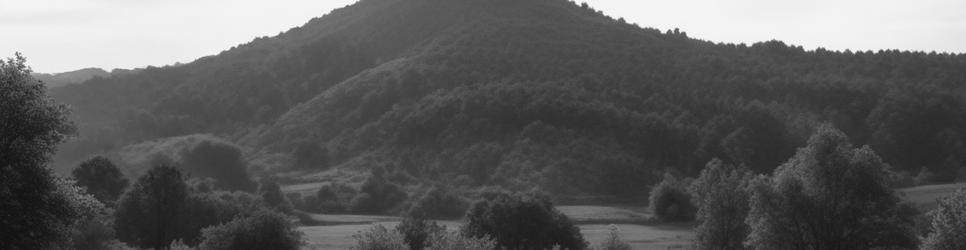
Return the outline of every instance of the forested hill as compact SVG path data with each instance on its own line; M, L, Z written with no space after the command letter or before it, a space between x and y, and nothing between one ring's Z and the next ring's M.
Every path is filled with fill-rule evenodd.
M123 145L150 139L197 133L214 133L251 148L253 161L279 171L292 168L367 168L381 165L419 179L478 185L492 184L523 189L537 185L557 193L619 194L644 191L667 170L693 176L712 158L745 164L766 173L790 157L819 123L830 122L848 134L855 144L868 144L896 169L916 173L924 167L942 177L954 178L966 161L966 55L889 51L866 52L809 51L774 40L751 45L717 44L691 38L678 30L663 32L612 19L589 7L562 0L364 0L270 38L263 38L184 65L147 69L137 74L105 78L51 90L56 99L71 104L83 135L65 146L58 157L64 163L90 152L109 151Z

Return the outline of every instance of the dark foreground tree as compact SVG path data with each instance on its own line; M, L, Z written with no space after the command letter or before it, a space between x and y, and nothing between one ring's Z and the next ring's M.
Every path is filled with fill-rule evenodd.
M109 205L113 205L123 192L125 188L129 185L128 181L116 166L108 159L102 156L96 156L83 162L80 166L72 171L72 176L77 182L78 186L86 188L87 192L91 194L100 201Z
M954 195L945 198L940 201L938 207L929 214L932 219L931 228L929 236L924 240L922 249L929 250L958 249L966 249L966 189L960 189Z
M181 223L181 218L188 196L188 189L181 172L178 168L166 165L159 165L150 170L136 182L132 188L119 199L115 216L115 227L120 240L138 247L161 249L168 246L172 240L184 238L180 233Z
M221 225L210 227L203 230L203 240L198 249L217 250L257 250L266 249L289 250L299 249L302 235L285 215L265 210L261 210L253 215L246 217L241 217Z
M574 226L568 217L557 210L546 196L529 194L512 194L500 192L485 194L483 199L474 204L467 213L462 231L467 236L479 238L493 237L500 247L508 249L550 249L558 245L563 249L570 249L574 250L587 248L587 243L583 238L578 228Z
M913 232L913 220L902 215L899 199L889 185L889 174L887 167L869 147L853 148L844 134L829 125L822 125L808 141L807 146L798 150L795 156L777 169L769 179L764 177L753 180L751 186L750 210L747 222L752 228L746 244L755 249L836 249L913 248L918 244Z
M690 191L697 206L697 218L700 222L696 229L696 242L699 249L718 249L722 250L739 249L744 249L743 243L750 229L745 222L749 209L748 205L749 195L747 188L753 176L751 170L745 167L740 167L726 164L715 158L709 163L690 187Z
M72 208L73 192L60 192L54 176L49 168L45 166L55 149L56 145L64 141L74 130L73 125L67 120L68 110L66 106L54 102L46 93L46 88L31 77L31 70L25 63L25 59L18 53L14 58L0 61L0 245L8 249L48 249L67 239L70 232L69 228L80 214Z
M405 217L401 223L397 225L396 230L403 235L404 241L408 245L410 250L421 250L425 248L431 235L440 232L445 231L445 229L434 222L430 221L419 215L410 214Z

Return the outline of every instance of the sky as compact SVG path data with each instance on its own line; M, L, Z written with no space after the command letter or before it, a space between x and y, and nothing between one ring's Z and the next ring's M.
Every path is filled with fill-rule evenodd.
M92 67L107 69L170 65L177 62L186 63L262 36L273 36L332 10L355 2L355 0L49 0L0 0L0 57L10 57L16 52L22 52L35 72L54 73ZM663 30L679 28L693 38L728 43L751 43L775 39L812 49L819 47L835 50L868 50L891 49L966 53L966 0L674 0L577 0L584 2L612 17L624 17L628 22Z

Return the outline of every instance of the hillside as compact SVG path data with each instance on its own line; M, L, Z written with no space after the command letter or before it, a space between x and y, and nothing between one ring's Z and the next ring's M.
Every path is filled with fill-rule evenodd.
M140 73L92 80L50 91L55 98L72 105L82 136L62 148L57 160L62 167L89 153L107 152L145 140L199 133L216 134L252 149L250 158L290 158L284 161L307 169L387 167L422 180L528 189L537 186L561 194L631 194L642 192L667 170L693 176L712 157L745 164L760 172L769 171L793 154L816 124L829 121L848 134L855 144L869 144L897 170L918 174L922 167L952 180L966 162L966 56L889 50L874 52L809 51L774 40L750 45L716 44L691 38L678 30L663 32L612 19L586 5L582 6L563 0L363 0L270 38L262 38L188 64L146 69ZM296 166L269 166L282 171Z
M98 68L88 68L67 72L50 74L44 73L33 73L32 76L45 83L48 88L52 88L81 83L96 77L105 77L110 76L111 73Z

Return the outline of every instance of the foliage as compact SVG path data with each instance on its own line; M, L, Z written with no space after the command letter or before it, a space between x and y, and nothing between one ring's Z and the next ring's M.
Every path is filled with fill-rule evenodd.
M291 204L282 193L281 189L277 182L270 180L263 180L258 190L258 194L260 195L266 206L270 207L279 211L291 212Z
M694 219L696 209L692 202L691 196L688 192L688 183L678 180L668 172L662 181L651 189L649 200L649 208L657 219L667 222L684 221L689 221Z
M349 207L350 211L361 213L383 213L393 208L401 202L405 200L408 195L403 188L396 184L388 181L384 175L384 171L380 171L379 169L373 171L360 188L359 192L351 201Z
M368 230L352 236L356 240L356 244L350 249L357 250L410 250L409 246L405 242L404 236L397 231L388 229L381 225L375 225Z
M620 234L619 228L615 225L610 225L607 237L605 239L596 250L632 250L631 246L626 242L621 239Z
M218 139L210 138L203 138L197 142L185 147L180 154L181 162L182 167L198 177L203 178L211 178L215 180L215 187L219 189L230 191L254 191L256 186L254 182L247 171L247 165L238 146Z
M960 189L953 195L940 200L938 207L929 213L931 220L931 233L923 240L922 249L932 250L949 249L966 249L966 189Z
M180 230L182 219L181 215L184 211L189 192L180 170L174 166L160 165L148 171L145 175L140 177L130 190L125 193L119 201L115 213L115 228L121 241L141 248L165 248L175 239L184 239L186 235Z
M329 164L328 155L328 150L315 143L302 143L296 148L292 154L295 161L295 167L298 169L323 169L327 168Z
M113 205L117 200L129 184L128 180L124 176L117 167L108 158L101 156L96 156L83 162L80 166L72 171L72 176L77 182L78 186L86 188L87 192L91 194L100 201L108 205Z
M889 173L886 165L869 147L853 148L844 134L828 124L819 127L806 146L802 148L790 159L776 170L771 177L760 177L751 182L750 212L746 220L751 229L746 245L758 249L861 249L884 248L914 248L917 244L917 239L912 231L914 223L899 204L899 199L889 185Z
M325 213L339 213L346 212L351 202L351 199L356 196L357 191L343 183L332 183L323 185L317 192L315 196L306 197L306 207L310 208L310 211L315 211Z
M445 229L435 223L417 215L409 214L403 220L395 229L398 232L403 235L404 240L411 250L423 250L428 244L429 239L433 234L445 231Z
M467 236L472 237L483 238L492 236L500 247L512 249L548 249L556 245L566 249L586 249L587 245L577 227L572 223L568 217L556 209L547 197L541 195L497 192L485 194L482 200L476 202L467 213L461 231Z
M241 217L223 224L206 228L202 232L204 240L199 245L200 249L224 250L235 249L277 249L281 250L290 249L298 249L301 245L301 234L292 223L290 218L278 213L263 210L247 217Z
M85 197L61 184L46 165L58 144L64 141L74 130L73 124L67 120L68 114L67 106L57 103L46 94L46 88L30 76L31 70L25 63L25 58L17 52L14 58L9 58L5 61L0 60L0 131L0 198L0 226L0 240L6 248L17 249L42 249L56 247L60 244L68 241L71 226L82 214L74 209L84 204Z
M426 250L492 250L497 249L497 245L496 241L488 237L482 237L478 238L472 237L468 237L459 232L448 232L444 230L440 230L433 233L428 239Z
M450 190L438 186L434 186L422 196L418 198L407 213L434 219L452 219L462 217L466 212L469 206L468 202Z
M716 159L709 162L698 178L690 185L690 191L697 206L697 219L701 223L696 227L697 246L701 249L744 249L743 243L750 229L745 222L749 209L749 196L748 185L753 177L751 171L747 168L726 164Z

